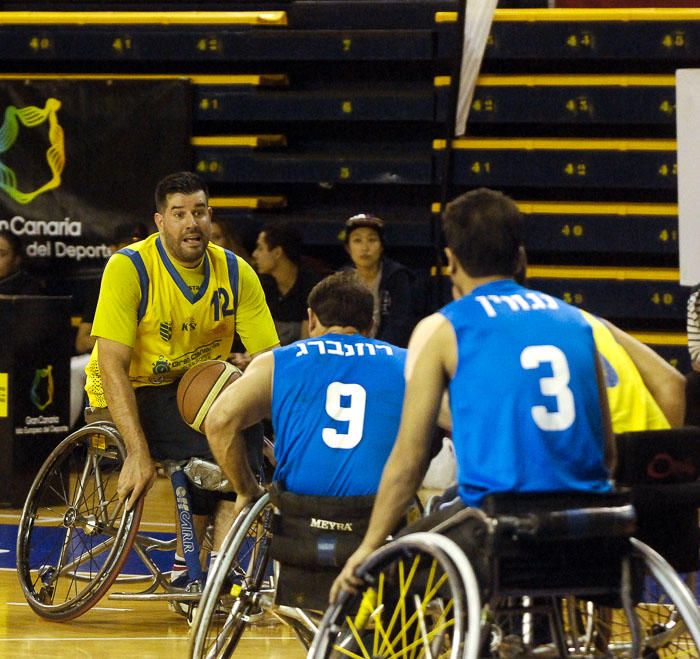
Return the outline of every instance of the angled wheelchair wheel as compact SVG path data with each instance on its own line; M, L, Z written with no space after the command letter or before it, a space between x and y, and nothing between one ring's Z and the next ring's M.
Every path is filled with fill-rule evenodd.
M220 548L215 564L210 570L194 619L190 634L189 656L195 658L229 657L234 651L248 623L263 614L264 601L268 595L271 602L274 587L269 552L272 519L274 510L267 492L250 507L240 513Z
M521 639L521 650L543 657L641 657L645 659L700 658L699 646L700 636L700 612L692 594L676 572L660 555L643 543L633 538L633 556L641 573L635 579L639 584L631 610L602 606L593 602L571 597L560 600L562 636L565 641L565 650L560 650L553 644L533 646ZM505 653L504 641L514 647L514 639L502 635L498 652ZM638 646L634 645L634 629L637 630Z
M143 507L143 496L128 513L117 498L117 483L126 453L124 443L112 423L92 423L71 434L55 448L41 467L31 487L21 515L17 540L17 572L24 595L31 608L39 615L50 620L63 621L78 617L95 605L105 594L117 577L136 536Z
M324 615L307 657L317 659L333 657L370 657L374 659L384 659L415 656L448 659L477 656L480 643L480 597L473 570L460 548L446 537L430 533L414 533L394 540L371 554L357 572L365 584L358 595L343 593Z

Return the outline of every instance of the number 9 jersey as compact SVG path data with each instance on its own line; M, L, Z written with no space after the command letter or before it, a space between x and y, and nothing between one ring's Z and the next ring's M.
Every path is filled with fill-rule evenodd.
M327 334L320 337L302 340L273 351L274 365L272 404L272 421L275 432L275 456L278 462L273 479L281 482L285 489L296 494L323 496L351 496L376 494L384 465L393 447L400 421L405 386L404 373L406 350L385 342L364 337L358 334Z
M511 280L499 280L478 287L470 294L444 307L441 312L454 328L458 352L456 369L449 388L454 444L458 470L459 494L466 504L477 507L485 495L496 492L551 491L607 491L610 487L604 456L605 437L596 369L596 350L591 327L580 310L544 293L524 288Z

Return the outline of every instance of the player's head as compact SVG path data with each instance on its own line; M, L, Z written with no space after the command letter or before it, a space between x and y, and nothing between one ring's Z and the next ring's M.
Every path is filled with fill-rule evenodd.
M174 194L191 195L199 192L203 192L205 202L208 203L209 193L207 185L197 174L187 171L183 171L170 174L161 179L156 186L155 195L155 203L156 209L159 213L163 214L167 207L168 201L168 196Z
M274 270L279 261L283 256L296 265L300 264L303 240L299 231L292 225L286 222L275 222L266 224L259 233L253 255L257 270L261 274L268 274Z
M211 231L211 210L208 205L208 189L203 180L192 172L179 172L167 176L158 183L155 194L156 210L154 219L164 245L170 256L185 266L193 267L200 262L210 239Z
M372 294L368 287L361 281L354 270L336 272L326 277L314 286L308 297L308 307L323 327L353 327L361 333L366 334L371 330L373 319L373 311L374 303Z
M495 276L514 277L522 266L523 250L523 228L522 215L514 202L502 193L488 189L480 188L463 194L446 205L442 219L442 224L447 247L467 275L474 278Z

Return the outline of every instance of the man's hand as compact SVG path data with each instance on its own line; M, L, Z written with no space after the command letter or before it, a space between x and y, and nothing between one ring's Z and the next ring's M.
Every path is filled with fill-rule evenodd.
M146 493L152 486L155 480L156 476L155 466L150 456L139 453L127 455L121 470L118 483L117 492L120 502L126 502L126 509L131 510L133 506L140 496Z
M238 494L236 498L234 510L234 520L237 518L241 511L259 499L266 491L262 486L258 485L252 493L247 495L242 495Z
M356 571L371 553L374 549L361 544L355 552L350 556L342 570L332 585L329 597L330 603L334 603L342 590L356 594L364 582L356 575Z

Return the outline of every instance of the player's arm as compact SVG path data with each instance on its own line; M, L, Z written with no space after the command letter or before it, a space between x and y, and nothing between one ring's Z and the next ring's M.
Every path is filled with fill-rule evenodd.
M118 496L130 506L151 487L155 479L155 469L140 421L134 390L129 378L130 364L137 331L137 312L141 298L141 289L138 274L132 262L127 256L117 253L110 258L104 270L97 304L94 316L92 333L97 339L97 358L107 407L126 444L127 456L119 477Z
M155 470L148 446L139 418L134 389L129 379L129 368L132 352L131 347L113 340L101 337L97 339L98 345L98 360L105 397L109 410L126 445L127 455L119 477L118 488L118 495L121 501L127 500L127 508L131 508L135 501L151 487L155 478Z
M252 359L259 354L279 346L279 340L273 320L265 299L264 292L258 276L249 264L239 258L238 260L240 281L239 286L239 301L236 313L236 329L247 351Z
M221 467L238 495L236 508L240 510L249 502L259 497L262 491L247 460L243 430L260 421L270 414L272 398L272 379L274 367L274 355L268 351L254 359L241 377L226 388L215 401L205 417L203 428L216 461Z
M428 466L432 431L448 376L453 372L456 355L456 342L452 327L442 315L434 314L420 322L416 328L409 343L406 372L406 389L400 426L396 442L383 471L382 476L367 532L358 550L351 556L333 586L330 597L333 601L340 590L354 590L360 583L354 573L366 556L385 542L387 537L396 527L404 514L408 504L419 488Z
M685 416L685 392L686 380L682 374L652 349L609 322L605 321L617 342L625 349L637 368L645 385L660 408L671 426L678 427L683 425Z

